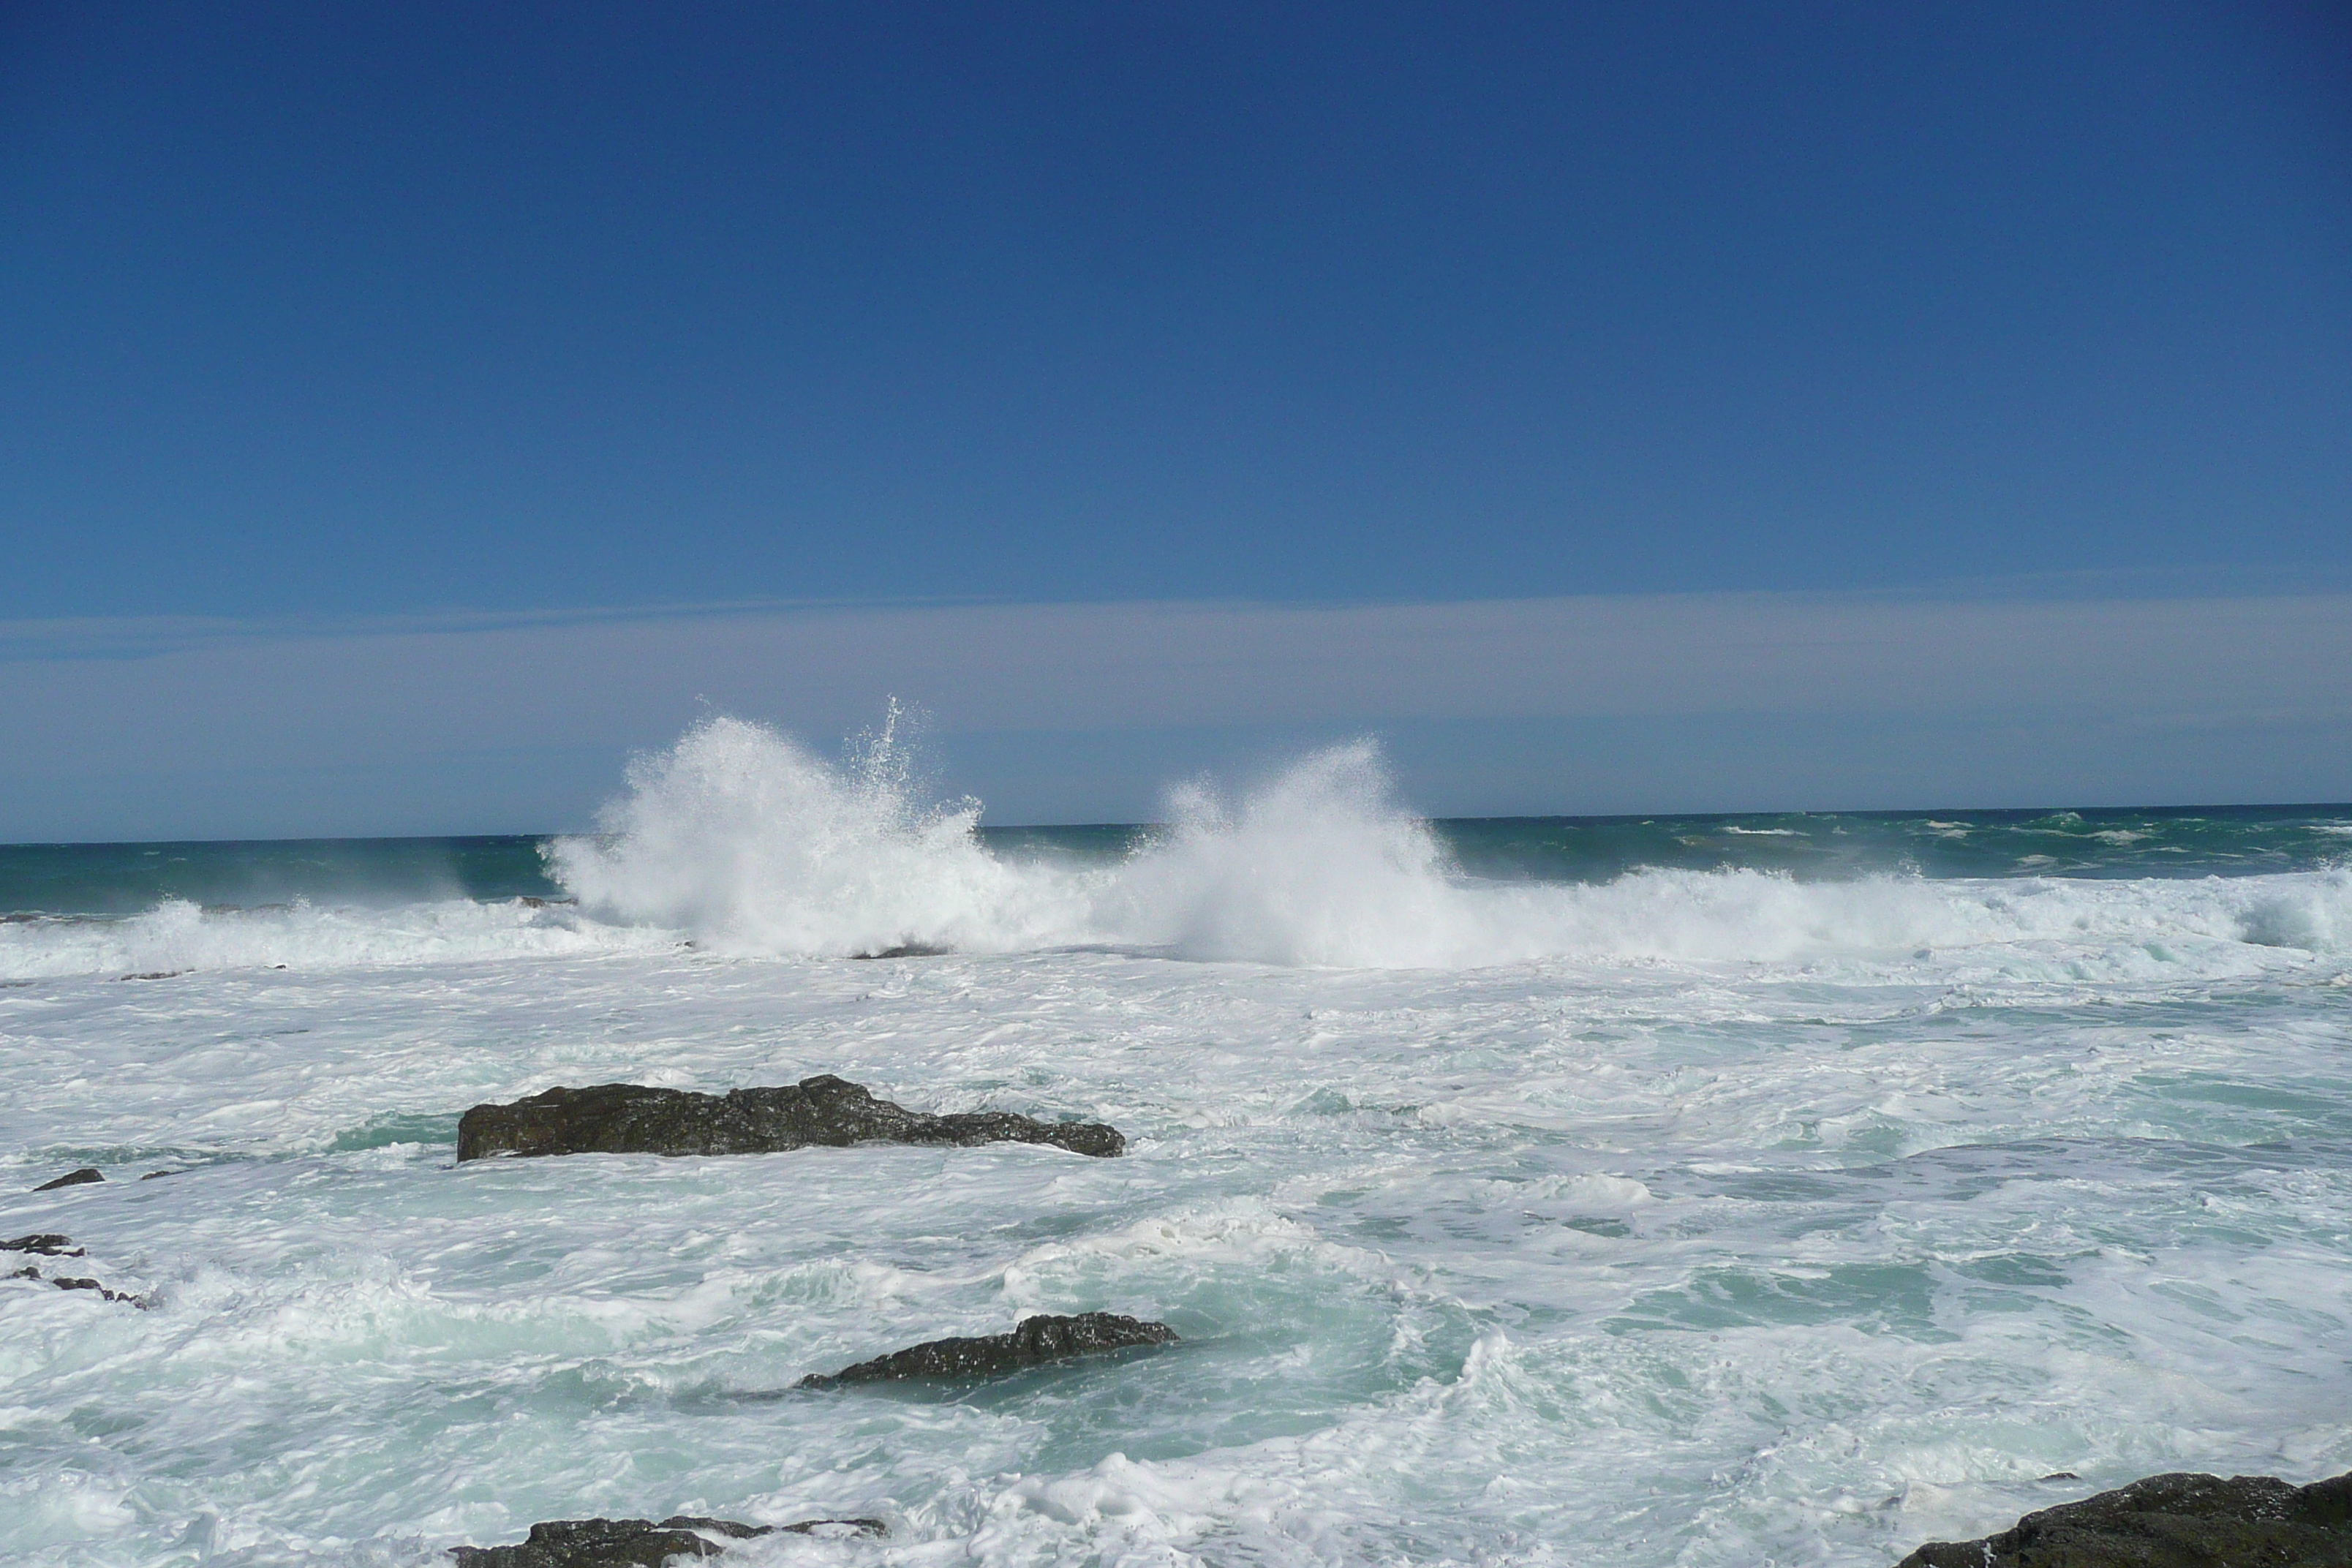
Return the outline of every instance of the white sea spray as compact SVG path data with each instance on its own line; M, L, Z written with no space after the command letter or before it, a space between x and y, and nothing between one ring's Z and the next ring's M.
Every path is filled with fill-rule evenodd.
M1485 882L1461 874L1427 823L1401 807L1374 746L1357 742L1308 755L1234 800L1198 784L1171 793L1169 827L1113 866L995 857L975 837L976 802L926 803L887 729L849 763L830 762L762 725L716 718L631 766L627 791L604 810L600 835L552 841L550 869L579 900L577 909L453 900L376 909L295 907L209 911L175 900L128 921L39 921L0 925L0 978L257 966L329 967L621 951L689 940L729 953L833 958L913 945L1003 953L1107 944L1182 958L1333 967L1458 969L1547 958L1906 964L1922 950L1965 967L1968 951L1998 952L2000 963L2049 962L2100 973L2185 964L2218 977L2339 952L2352 928L2352 868L2197 879L1941 878L1878 874L1817 881L1759 869L1641 869L1596 884Z

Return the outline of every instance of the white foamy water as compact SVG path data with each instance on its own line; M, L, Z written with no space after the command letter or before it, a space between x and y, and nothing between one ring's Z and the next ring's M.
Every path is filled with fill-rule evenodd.
M88 1256L23 1262L153 1296L152 1311L29 1281L0 1281L0 1541L31 1564L433 1564L450 1543L517 1541L531 1521L591 1514L880 1515L887 1542L760 1542L731 1561L763 1563L1866 1564L2162 1468L2323 1475L2352 1467L2352 886L2341 870L2196 880L1794 880L1757 873L1643 872L1596 886L1472 883L1395 802L1369 748L1340 748L1236 798L1181 797L1161 840L1118 864L1007 863L973 843L965 808L923 809L887 755L842 769L756 727L719 721L640 765L598 837L556 853L578 907L436 902L372 911L303 908L0 925L1 1237L63 1230ZM453 1166L456 1116L475 1101L611 1079L716 1089L836 1071L911 1106L1108 1119L1132 1140L1116 1162L1029 1147L845 1150L710 1161L604 1156ZM791 1393L795 1379L917 1341L1097 1307L1168 1320L1181 1346L971 1389ZM108 1182L35 1195L34 1182L88 1163ZM864 963L843 955L912 942L958 952Z

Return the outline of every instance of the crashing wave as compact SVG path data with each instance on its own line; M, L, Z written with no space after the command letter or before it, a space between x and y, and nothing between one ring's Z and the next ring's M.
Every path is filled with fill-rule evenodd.
M1970 879L1879 875L1816 882L1759 869L1644 869L1593 884L1485 881L1464 875L1430 824L1402 807L1376 745L1366 740L1320 750L1234 798L1195 784L1171 795L1168 826L1115 864L996 857L975 834L979 803L927 800L893 720L840 763L752 721L714 717L629 767L626 791L602 812L597 834L550 841L549 871L579 901L574 909L448 900L375 910L205 910L174 900L130 921L26 921L0 927L0 977L298 965L302 968L582 954L686 940L726 954L812 957L1109 946L1185 959L1335 967L1456 968L1531 961L1939 963L1946 976L2021 962L2058 974L2237 974L2338 952L2352 930L2352 869L2199 879Z

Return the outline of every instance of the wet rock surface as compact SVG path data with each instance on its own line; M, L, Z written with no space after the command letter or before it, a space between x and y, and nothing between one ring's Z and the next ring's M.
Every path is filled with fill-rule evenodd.
M887 1534L884 1521L875 1519L814 1520L782 1526L756 1526L714 1518L678 1515L656 1522L641 1519L591 1519L535 1523L522 1543L494 1547L460 1546L449 1549L459 1568L656 1568L675 1558L708 1558L721 1554L729 1542L778 1533L875 1538Z
M26 1267L5 1277L10 1279L46 1282L60 1289L93 1291L109 1302L128 1303L143 1310L155 1304L150 1298L133 1293L114 1290L94 1279L42 1274L37 1268ZM65 1256L81 1256L77 1251Z
M104 1182L102 1173L94 1168L84 1166L34 1187L33 1192L46 1192L75 1185Z
M1177 1342L1180 1336L1165 1324L1105 1311L1068 1316L1036 1315L1024 1320L1011 1333L931 1341L848 1367L836 1373L805 1376L797 1387L824 1390L849 1384L907 1379L966 1380L995 1375L1079 1356Z
M961 1145L1002 1142L1047 1144L1097 1157L1123 1153L1125 1138L1108 1124L1083 1122L1048 1123L1010 1112L975 1112L940 1116L908 1110L835 1076L819 1075L791 1086L735 1089L722 1096L626 1084L552 1089L508 1104L476 1105L459 1121L457 1159L462 1162L495 1155L537 1156L587 1152L647 1152L669 1156L776 1152L814 1145L845 1146L869 1142Z
M2084 1500L2029 1514L2010 1530L1977 1541L1923 1544L1897 1568L2352 1568L2352 1473L2301 1487L2274 1479L2170 1472Z
M83 1249L73 1246L70 1237L57 1233L35 1233L11 1239L0 1240L0 1251L14 1251L46 1257L83 1257Z

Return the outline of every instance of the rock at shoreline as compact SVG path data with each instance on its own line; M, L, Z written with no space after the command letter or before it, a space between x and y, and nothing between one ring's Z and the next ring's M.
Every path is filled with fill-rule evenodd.
M2199 1473L2168 1473L2075 1502L2027 1514L2011 1530L1974 1542L1927 1543L1904 1559L1897 1568L2352 1568L2352 1473L2300 1487L2269 1477L2221 1478Z
M731 1521L681 1515L656 1522L641 1519L593 1519L534 1523L524 1543L496 1547L460 1546L448 1549L458 1568L659 1568L674 1557L714 1558L727 1549L725 1542L709 1539L714 1535L740 1541L776 1533L878 1538L887 1534L884 1521L876 1519L814 1520L783 1526L752 1526Z
M97 1168L83 1167L42 1184L32 1190L37 1193L45 1192L75 1185L104 1182L104 1177Z
M835 1374L813 1374L801 1380L801 1388L825 1389L846 1384L906 1379L973 1379L1027 1368L1077 1356L1177 1342L1180 1336L1165 1324L1108 1312L1093 1312L1069 1316L1037 1315L1025 1319L1010 1333L929 1342L848 1367Z
M940 1116L908 1110L838 1077L821 1074L792 1086L735 1089L722 1096L626 1084L609 1084L576 1089L559 1087L511 1103L478 1105L466 1111L459 1123L457 1158L461 1162L494 1155L538 1156L585 1152L636 1152L669 1155L709 1155L775 1152L812 1145L845 1146L866 1142L963 1145L1004 1142L1055 1145L1084 1155L1112 1156L1124 1152L1124 1137L1107 1124L1085 1122L1047 1123L1010 1112L975 1112Z

